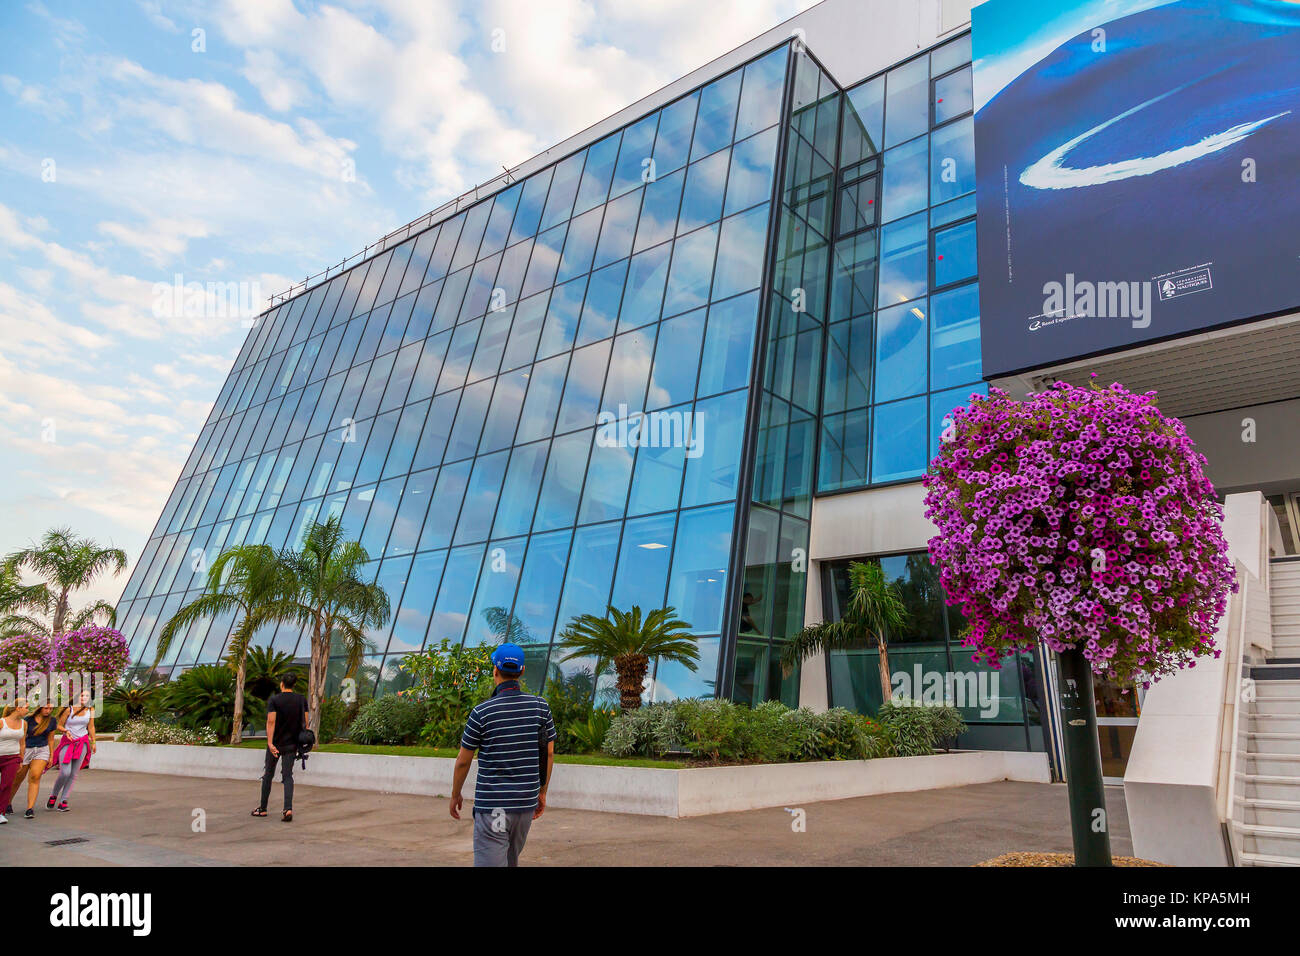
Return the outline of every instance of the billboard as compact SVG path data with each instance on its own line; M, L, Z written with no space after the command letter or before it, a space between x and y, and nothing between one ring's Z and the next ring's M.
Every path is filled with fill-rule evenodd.
M1300 307L1300 0L987 0L972 11L981 329L985 376L1005 374Z

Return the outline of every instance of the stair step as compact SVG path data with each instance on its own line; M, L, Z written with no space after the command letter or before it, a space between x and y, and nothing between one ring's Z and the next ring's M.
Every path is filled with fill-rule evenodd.
M1256 687L1256 698L1273 698L1300 699L1300 680L1272 680L1265 682L1260 682Z
M1279 776L1300 779L1300 754L1276 753L1247 753L1243 755L1247 763L1246 768L1246 773Z
M1295 680L1300 679L1300 664L1288 663L1270 663L1250 665L1250 676L1257 681L1264 680Z
M1300 829L1300 801L1272 800L1253 798L1245 798L1242 811L1245 823L1281 827L1291 829Z
M1294 858L1300 863L1300 828L1292 827L1234 822L1234 829L1242 835L1245 852L1258 853L1287 858Z
M1292 801L1300 801L1300 779L1266 774L1242 773L1241 778L1243 782L1243 797L1253 799L1274 799Z
M1242 867L1275 867L1279 868L1286 867L1300 867L1300 859L1294 859L1247 852L1243 850L1240 855L1238 865Z
M1254 714L1265 716L1284 716L1300 714L1300 696L1267 696L1260 694L1254 702ZM1261 682L1256 688L1267 686L1268 682Z
M1294 714L1269 714L1256 712L1250 715L1247 731L1257 733L1300 733L1300 715Z
M1277 754L1300 755L1300 734L1274 733L1248 733L1248 751L1245 757L1256 753L1265 754Z

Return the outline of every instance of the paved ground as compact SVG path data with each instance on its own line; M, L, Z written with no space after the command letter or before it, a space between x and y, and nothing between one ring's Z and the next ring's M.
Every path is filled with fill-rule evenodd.
M247 815L257 800L257 783L91 770L79 778L72 813L45 812L39 803L35 821L16 815L0 831L0 864L79 866L152 865L467 865L472 862L470 820L452 821L446 799L298 786L295 797L299 819L292 824L280 824L277 812L263 820ZM525 865L725 865L969 865L1013 850L1069 851L1070 843L1065 786L1006 782L949 789L806 804L806 833L791 832L791 815L779 808L679 820L621 814L551 809L534 825L524 857ZM1131 854L1122 789L1107 788L1114 853ZM194 832L197 809L202 809L206 831ZM46 841L78 838L86 841L50 847ZM281 796L278 781L270 805L276 807Z

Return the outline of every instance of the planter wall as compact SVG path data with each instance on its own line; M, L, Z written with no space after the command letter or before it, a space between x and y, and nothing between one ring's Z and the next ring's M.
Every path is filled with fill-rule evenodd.
M1050 774L1045 753L968 751L922 757L705 768L673 769L557 764L547 798L550 807L675 817L685 817L894 792L904 792L1008 780L1049 783ZM306 772L298 768L294 782L305 785L446 797L450 793L454 759L322 752L309 756ZM263 771L264 751L251 749L132 744L102 741L91 768L209 778L257 781ZM472 797L475 776L473 767L464 790Z

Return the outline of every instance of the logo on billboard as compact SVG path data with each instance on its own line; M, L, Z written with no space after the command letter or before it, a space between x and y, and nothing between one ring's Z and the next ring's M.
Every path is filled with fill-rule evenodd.
M1162 277L1157 277L1160 301L1164 301L1184 295L1211 290L1213 286L1210 268L1205 266L1185 270Z

